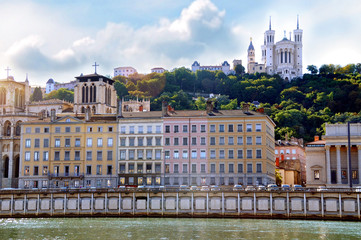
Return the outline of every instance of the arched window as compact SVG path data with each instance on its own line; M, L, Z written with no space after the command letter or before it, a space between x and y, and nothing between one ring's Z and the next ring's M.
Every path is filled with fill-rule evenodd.
M85 103L85 89L86 85L85 84L82 88L82 103Z
M85 108L83 106L81 109L81 113L85 113Z
M21 126L20 125L21 121L18 121L16 124L15 130L15 134L16 136L20 136L21 132Z
M93 102L96 102L96 86L94 86L93 91L94 89L93 98Z
M105 104L107 104L107 88L105 86Z
M287 63L287 51L285 51L285 63Z
M283 51L281 51L281 63L283 63Z
M89 101L89 90L88 86L86 86L85 91L86 94L85 101L87 104Z
M93 100L93 85L91 85L89 91L90 89L90 95L89 93L90 97L89 102L92 102Z
M289 52L289 63L291 63L291 52Z

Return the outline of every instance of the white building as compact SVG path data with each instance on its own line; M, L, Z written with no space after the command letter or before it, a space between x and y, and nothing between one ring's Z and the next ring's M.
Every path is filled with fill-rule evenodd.
M135 68L131 67L117 67L119 68L114 68L114 77L119 76L123 76L128 77L129 75L137 73L137 70Z
M152 73L156 72L154 73L162 73L166 71L165 69L160 67L155 67L157 68L152 68L151 71Z
M55 81L51 78L47 81L46 86L46 88L45 93L48 94L55 89Z
M264 34L264 45L261 46L262 52L262 61L266 70L266 73L271 75L275 74L279 74L284 80L290 81L294 78L298 77L302 77L302 38L303 30L299 29L299 22L297 18L297 28L293 31L294 41L291 40L291 32L289 38L287 38L285 33L283 40L275 43L274 37L276 31L271 29L271 19L269 24L269 28ZM252 40L250 46L248 50L249 54L248 60L250 65L250 58L252 58L249 51L253 49ZM258 67L262 67L260 63Z
M198 70L218 71L222 71L227 75L233 73L230 68L230 64L226 61L224 61L221 65L211 66L201 66L196 60L192 65L192 71L195 72Z

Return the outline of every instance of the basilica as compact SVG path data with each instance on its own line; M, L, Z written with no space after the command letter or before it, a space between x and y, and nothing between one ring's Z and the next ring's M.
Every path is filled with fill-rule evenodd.
M293 39L292 41L291 31L288 39L285 32L284 37L281 41L275 42L275 30L272 30L271 25L271 18L269 24L269 29L265 31L264 36L264 45L261 46L262 54L262 63L255 62L255 49L252 43L252 38L248 50L248 65L247 67L248 73L266 73L271 75L276 74L280 75L284 80L289 81L293 79L298 77L302 77L302 38L303 30L299 28L299 21L297 18L297 28L293 32Z

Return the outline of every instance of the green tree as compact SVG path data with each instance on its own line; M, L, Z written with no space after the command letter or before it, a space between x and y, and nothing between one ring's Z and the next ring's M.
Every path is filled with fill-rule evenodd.
M235 71L237 75L243 75L245 72L245 68L240 64L239 64L234 67L234 71Z
M128 95L129 94L127 89L125 85L124 84L124 83L117 81L114 82L114 87L117 93L118 98L121 98Z
M64 100L70 102L74 102L74 92L65 88L61 88L57 90L55 90L46 95L45 99L57 99Z
M205 110L206 108L206 101L204 97L198 97L196 101L195 100L195 104L198 110Z
M36 87L34 90L34 91L30 98L30 101L42 101L43 99L43 97L42 92L40 87Z
M318 72L318 70L316 66L314 65L308 65L307 68L308 72L309 70L311 74L317 74Z

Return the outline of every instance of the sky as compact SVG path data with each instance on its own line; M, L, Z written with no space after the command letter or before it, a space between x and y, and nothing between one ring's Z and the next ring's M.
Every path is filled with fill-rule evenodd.
M308 65L337 64L343 65L361 62L361 1L357 0L246 0L81 0L50 1L46 0L14 0L10 1L0 0L0 33L0 80L7 77L6 67L10 68L9 75L14 76L16 81L24 81L27 73L30 85L45 86L47 79L52 78L57 82L69 82L81 74L94 73L94 62L98 63L97 74L113 76L114 68L122 66L132 66L140 73L150 73L152 67L162 67L168 70L181 67L191 68L191 64L196 60L202 65L219 65L224 61L231 63L235 59L241 59L245 67L247 63L247 50L251 36L256 52L256 61L261 61L261 46L263 42L264 32L268 29L270 16L272 20L272 29L276 31L275 41L281 41L286 30L286 36L295 29L298 15L300 27L303 31L303 69L305 73Z

